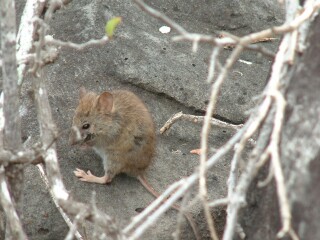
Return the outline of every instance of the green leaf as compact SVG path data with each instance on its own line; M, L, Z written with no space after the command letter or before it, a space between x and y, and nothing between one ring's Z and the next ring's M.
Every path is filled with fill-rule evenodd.
M122 18L120 17L115 17L111 19L106 23L105 32L106 30L106 34L109 38L113 37L114 32L117 26L122 20Z

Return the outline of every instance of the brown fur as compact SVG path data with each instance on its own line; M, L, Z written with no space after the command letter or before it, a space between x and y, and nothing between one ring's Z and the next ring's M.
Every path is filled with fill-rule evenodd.
M85 92L81 88L80 95L80 100L73 119L73 125L79 129L81 136L81 140L75 140L75 134L70 134L70 143L78 143L88 146L93 147L99 155L103 158L106 174L111 179L117 174L124 172L130 175L138 176L143 173L150 164L154 155L155 149L155 131L153 122L150 114L145 106L139 98L132 92L121 90L110 92L105 92L99 95L92 92ZM87 123L91 125L89 129L82 129L83 125ZM90 140L86 137L90 135Z

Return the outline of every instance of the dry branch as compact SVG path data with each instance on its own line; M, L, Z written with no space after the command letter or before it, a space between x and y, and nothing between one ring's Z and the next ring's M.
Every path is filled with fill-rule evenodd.
M228 198L221 198L223 199L218 199L208 203L209 207L213 208L216 207L221 206L228 205L230 201Z
M181 112L179 112L170 117L160 130L161 135L162 134L172 127L172 125L179 120L184 120L189 121L195 123L203 123L204 121L204 117L202 116L198 116L186 114L184 114ZM232 124L213 118L210 119L210 124L221 127L238 130L242 128L243 126L243 124L239 124L239 125Z
M43 148L47 150L42 154L45 161L46 171L52 197L57 201L59 207L60 206L69 213L73 215L78 215L80 211L84 213L79 220L84 219L91 221L98 226L100 226L102 231L114 239L123 239L123 235L112 218L100 211L96 210L92 210L92 208L84 204L72 200L63 183L60 172L56 154L55 141L58 134L53 120L45 83L45 76L42 76L41 65L42 53L41 49L45 46L45 37L47 29L45 24L40 24L39 35L39 41L36 48L36 60L33 69L38 77L33 79L36 104L38 118L40 129L40 136ZM48 22L55 10L61 7L62 2L58 1L52 0L44 16L44 23ZM69 224L72 229L76 226ZM76 230L72 230L73 233Z
M259 104L257 111L252 114L253 119L244 133L241 138L241 140L237 147L236 151L235 156L232 161L229 179L228 180L228 197L230 200L227 211L227 221L225 230L223 240L232 240L237 224L238 213L240 209L245 203L245 198L247 190L252 180L258 171L258 169L255 164L257 156L260 152L257 149L261 148L259 142L256 147L253 151L250 158L248 163L244 172L241 176L238 184L236 183L237 177L234 171L234 166L239 157L237 155L241 153L241 149L243 149L247 139L253 135L267 115L271 106L271 99L267 98L260 106Z
M18 85L22 85L23 75L25 74L27 65L25 64L30 60L28 56L33 47L33 43L36 32L38 26L36 21L32 20L39 17L43 11L45 5L47 1L31 0L27 0L20 22L20 24L17 36L17 57L19 61L22 59L27 59L24 61L19 62L18 68Z
M17 83L18 76L16 66L16 30L15 19L16 19L14 2L7 0L2 0L1 2L1 46L3 58L2 68L3 80L4 108L5 125L4 134L4 141L6 150L15 151L21 149L21 125L19 113L20 102L19 99L19 93Z
M3 106L3 116L1 116L3 131L3 136L1 128L1 141L2 149L5 149L10 152L15 153L21 150L22 146L21 135L21 124L19 112L20 103L19 96L19 91L17 83L18 76L16 66L16 26L15 1L3 0L0 3L1 14L0 18L1 22L1 44L2 56L3 92L3 102L1 95L1 99ZM6 226L6 239L26 239L26 236L23 230L18 216L15 210L16 205L20 204L21 191L24 178L22 167L8 165L5 170L4 167L1 163L1 196L1 201L4 211L5 211L8 224ZM4 179L7 175L8 179ZM11 192L11 196L9 192L9 188ZM2 106L1 108L1 113L2 115Z
M44 167L43 164L38 164L37 166L39 170L40 174L41 177L48 191L49 191L53 201L56 207L67 224L70 229L70 230L66 238L67 239L72 239L74 235L78 240L83 240L83 238L79 232L77 230L77 225L79 220L83 218L81 217L84 215L83 211L79 212L79 214L75 216L75 221L73 224L70 219L60 206L56 198L55 198L51 188L50 187L48 180L44 171Z
M87 42L81 44L77 44L72 42L66 42L59 40L53 38L52 36L48 35L45 38L46 43L50 45L53 45L61 47L67 47L72 48L79 51L83 50L89 47L98 46L100 46L106 44L110 39L106 36L104 36L100 39L92 39Z
M171 196L172 192L173 193L183 185L184 181L183 179L180 180L174 183L170 186L155 200L146 208L145 207L144 211L135 217L133 219L129 225L124 229L124 233L128 235L129 235L130 232L144 221L145 221L150 214L157 208L167 199Z
M7 222L7 228L10 232L7 231L6 238L10 238L19 240L23 240L27 239L27 237L23 229L19 218L15 208L14 202L9 191L9 188L6 180L4 167L0 165L0 200L2 208L5 213ZM10 234L10 236L7 235L8 234Z
M82 203L76 201L71 199L67 200L64 200L60 199L59 201L59 205L70 214L75 216L80 214L78 213L83 211L83 216L82 218L91 222L95 225L100 227L103 232L109 237L112 239L117 239L121 240L126 238L123 233L119 228L114 219L108 215L101 211L97 209L93 210L93 208L92 207Z

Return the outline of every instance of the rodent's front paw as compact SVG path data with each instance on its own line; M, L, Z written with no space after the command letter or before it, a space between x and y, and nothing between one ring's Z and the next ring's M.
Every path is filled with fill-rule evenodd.
M87 172L86 174L86 172L82 170L77 168L74 172L75 176L76 176L80 179L78 180L84 181L91 182L90 180L94 179L91 177L95 177L90 171L89 169Z

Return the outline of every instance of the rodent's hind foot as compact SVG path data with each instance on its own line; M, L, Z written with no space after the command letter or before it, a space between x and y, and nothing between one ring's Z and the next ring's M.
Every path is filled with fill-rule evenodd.
M201 154L201 149L194 149L189 152L192 154L202 155Z
M102 177L98 177L92 174L90 170L89 170L86 172L80 169L76 168L76 170L74 172L75 176L79 178L80 181L96 183L102 184L106 184L111 182L112 180L113 179L106 175Z

